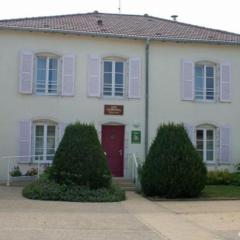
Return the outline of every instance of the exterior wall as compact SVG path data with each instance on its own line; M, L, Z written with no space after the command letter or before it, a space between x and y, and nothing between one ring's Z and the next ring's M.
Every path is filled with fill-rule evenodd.
M142 99L130 99L126 98L121 100L90 98L87 97L87 61L89 53L101 56L112 56L139 57L144 65L144 45L142 41L105 39L90 37L75 36L55 34L10 32L2 31L0 33L0 102L1 115L0 122L0 156L18 154L18 124L19 120L44 118L60 122L69 123L77 121L93 123L99 131L101 137L101 124L112 122L117 122L126 126L125 137L125 178L131 173L128 170L129 164L127 161L129 153L136 152L139 156L143 157L144 144L131 144L130 139L131 130L141 130L144 135L144 113L143 109L144 103L144 78L142 77ZM19 51L22 49L27 49L35 51L41 51L52 52L62 54L72 53L76 55L76 68L75 97L48 96L25 95L18 92L19 78L18 80L19 68ZM124 116L116 116L104 115L104 104L117 104L124 105ZM1 159L0 178L6 178L6 161L4 165ZM139 126L137 129L133 126L139 122ZM142 76L144 75L144 67L142 68Z
M200 124L208 123L219 126L224 124L228 124L231 126L232 134L232 142L231 146L232 158L234 162L238 162L240 154L239 146L240 127L239 129L240 113L238 110L240 99L240 92L237 90L240 89L240 50L239 46L232 46L197 44L163 43L152 42L150 49L150 59L151 59L149 72L150 74L150 84L149 88L150 96L150 113L149 117L150 143L153 138L160 123L165 122L190 123L196 126ZM212 61L216 63L226 62L230 62L232 67L232 102L230 103L215 102L209 103L205 103L189 101L182 101L181 92L181 63L182 59L188 59L195 62L204 60L207 61ZM209 165L210 170L215 167L210 165ZM230 166L221 166L221 168L227 168Z
M47 119L65 123L69 123L77 121L92 123L96 126L101 137L101 125L108 123L117 123L125 125L125 148L124 177L131 177L131 164L128 160L128 153L136 153L142 161L144 157L144 131L145 103L144 99L145 83L145 48L144 41L102 38L41 33L27 33L8 31L0 31L0 115L0 156L18 154L18 121L25 119ZM231 148L233 161L237 162L240 154L238 146L240 131L239 125L240 113L237 106L240 101L240 92L236 89L240 89L240 48L236 46L173 43L151 42L150 46L149 93L149 146L152 142L159 124L165 122L175 122L190 123L194 125L209 123L215 125L230 124L232 129L232 143ZM75 97L23 95L18 92L19 78L19 52L22 48L37 51L52 52L61 55L71 53L76 55L76 72ZM141 99L117 99L91 98L87 97L87 60L89 53L103 57L107 56L130 57L138 57L142 60L141 79L141 89L142 95ZM217 62L230 62L232 66L233 99L231 103L201 103L181 100L181 59L189 59L195 61L203 60ZM124 116L114 116L104 115L104 104L117 104L124 105ZM131 130L141 130L142 137L141 144L131 144ZM0 179L6 178L6 161L1 160ZM222 165L221 168L232 168L232 166Z

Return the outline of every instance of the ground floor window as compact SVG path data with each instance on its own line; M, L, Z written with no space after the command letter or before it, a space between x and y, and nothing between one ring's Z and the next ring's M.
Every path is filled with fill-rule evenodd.
M57 132L56 124L49 122L38 122L34 123L34 155L36 155L35 160L48 161L52 161L56 150L56 130Z
M196 147L198 152L201 156L204 162L214 162L215 160L215 130L216 129L212 128L200 127L196 129Z

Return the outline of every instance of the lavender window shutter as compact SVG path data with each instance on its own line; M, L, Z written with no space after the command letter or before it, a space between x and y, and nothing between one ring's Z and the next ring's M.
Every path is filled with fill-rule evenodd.
M187 133L189 138L194 146L196 145L196 139L195 134L196 136L195 129L195 128L192 124L184 123L184 127Z
M231 102L231 65L227 63L223 63L225 64L221 64L220 75L220 101L225 102Z
M129 61L129 79L128 96L129 98L138 99L141 97L141 62L140 58L130 58Z
M33 82L33 71L34 63L33 65L34 60L34 56L32 52L30 51L21 51L20 53L20 57L19 76L19 92L25 94L32 94Z
M75 80L75 56L73 55L64 55L62 59L62 96L74 96Z
M28 155L31 155L31 132L32 124L30 120L23 120L19 122L19 140L18 138L19 144L19 156L22 156L18 159L20 163L31 162L31 157Z
M90 97L100 97L101 95L101 61L100 57L96 56L89 56L88 59L88 69L87 74L88 72L87 81L87 95Z
M182 98L183 100L192 101L194 100L194 64L192 61L184 60L182 62Z
M223 125L225 126L221 126L220 131L220 163L227 164L231 163L231 153L230 149L231 143L231 130L229 125Z

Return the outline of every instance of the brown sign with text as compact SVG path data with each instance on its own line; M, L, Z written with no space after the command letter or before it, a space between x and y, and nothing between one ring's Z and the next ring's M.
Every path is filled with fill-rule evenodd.
M123 105L104 105L104 114L107 115L123 115L124 111L124 109Z

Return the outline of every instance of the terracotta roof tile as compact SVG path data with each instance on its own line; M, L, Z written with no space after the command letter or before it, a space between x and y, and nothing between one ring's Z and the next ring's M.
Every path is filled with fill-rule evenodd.
M130 38L149 38L157 40L191 41L206 42L211 42L227 44L240 44L240 34L217 30L169 20L154 17L145 15L135 15L113 14L99 13L95 12L93 13L79 14L55 16L44 17L28 18L4 20L0 20L0 29L28 30L49 32L62 32L74 34L87 34L108 36ZM98 20L102 20L102 24L98 24Z

